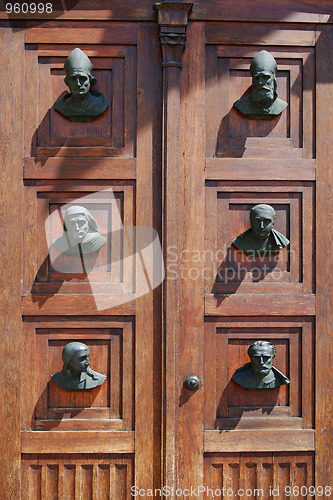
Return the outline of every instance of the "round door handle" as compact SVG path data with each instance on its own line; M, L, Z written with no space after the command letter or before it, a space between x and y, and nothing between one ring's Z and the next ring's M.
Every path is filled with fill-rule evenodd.
M195 375L191 375L186 378L184 383L186 388L193 391L199 389L201 386L201 381L199 377Z

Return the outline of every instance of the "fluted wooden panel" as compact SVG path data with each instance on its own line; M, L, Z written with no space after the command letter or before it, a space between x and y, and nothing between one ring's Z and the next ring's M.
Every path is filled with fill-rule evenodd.
M60 456L50 455L27 455L23 455L22 468L22 500L54 500L59 499L74 500L115 499L120 500L130 498L130 488L133 483L133 460L131 456L101 455L64 455Z
M231 499L250 498L295 498L288 492L303 488L303 498L309 498L305 495L314 484L314 476L313 471L314 457L313 453L303 453L299 452L286 454L278 453L263 453L259 454L253 453L207 454L205 458L205 480L206 490L204 498L220 498L219 489L224 493L223 499ZM207 488L213 489L213 497L211 491Z

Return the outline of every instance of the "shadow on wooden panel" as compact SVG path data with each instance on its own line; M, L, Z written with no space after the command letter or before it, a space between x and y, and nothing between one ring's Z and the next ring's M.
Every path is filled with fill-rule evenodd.
M260 426L260 415L262 417L271 415L278 402L280 387L267 391L250 391L250 397L254 396L256 405L254 404L246 408L241 406L237 407L235 412L230 411L230 416L222 418L222 417L218 415L215 421L215 429L225 430L226 426L226 422L228 422L228 430L236 429L242 418L251 416L251 411L257 420L257 426ZM224 389L219 402L219 407L223 406L225 401L228 401L229 395L236 391L247 396L248 390L241 387L232 380L230 380ZM265 404L268 392L269 405ZM263 402L260 404L259 400Z
M85 411L86 408L92 407L94 402L98 395L102 387L100 386L89 391L88 397L89 401L85 401L84 407L74 408L57 408L57 419L52 420L48 418L48 426L50 430L57 427L60 425L63 418L69 419L80 418L80 414ZM50 390L51 386L55 386L54 382L50 381L47 384L47 385L37 401L31 420L31 429L35 429L36 419L36 414L41 406L46 399L47 402L49 394L53 391ZM58 388L57 390L62 393L66 393L67 392L63 389Z
M261 139L270 136L275 128L277 127L281 118L281 114L270 120L260 120L248 119L233 106L226 115L223 116L220 124L217 136L215 156L218 157L242 158L248 146L248 139L255 138ZM242 98L250 94L252 86L239 97Z
M217 305L221 305L222 301L229 295L221 295L221 285L228 285L228 294L235 294L249 272L251 272L252 282L257 283L265 279L268 274L273 272L277 265L277 261L269 256L247 260L242 258L244 254L233 245L231 245L227 250L226 256L220 266L216 275L214 284L211 291L217 299Z
M36 276L30 291L33 303L37 303L40 309L44 306L47 301L56 295L62 286L65 282L69 282L73 280L78 281L82 281L87 282L88 277L87 272L83 272L74 274L68 274L68 278L64 273L52 284L52 288L49 288L47 295L40 295L40 288L39 286L41 282L40 276L45 274L45 269L48 273L49 261L49 255L47 255L36 274ZM90 294L92 294L92 291L90 287Z
M185 404L190 400L192 396L196 394L196 390L194 390L192 391L186 388L184 384L182 387L181 393L179 397L179 407L181 407Z
M45 269L47 269L49 261L49 256L47 255L39 268L32 286L30 290L31 297L33 302L38 303L40 310L50 297L51 298L58 293L58 292L65 280L63 279L59 280L56 284L56 289L55 286L49 294L44 296L38 295L38 288L37 288L39 281L39 276L45 273ZM70 282L70 277L69 280Z

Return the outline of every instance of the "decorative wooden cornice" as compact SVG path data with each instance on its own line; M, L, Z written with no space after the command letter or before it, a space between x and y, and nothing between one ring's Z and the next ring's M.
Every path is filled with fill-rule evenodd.
M185 47L186 31L188 16L193 4L191 3L168 1L170 2L155 2L154 7L158 14L158 22L160 26L160 38L163 57L163 61L162 65L165 67L182 67L182 55Z

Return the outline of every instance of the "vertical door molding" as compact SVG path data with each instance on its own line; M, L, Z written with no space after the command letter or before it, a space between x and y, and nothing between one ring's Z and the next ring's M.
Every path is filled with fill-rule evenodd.
M24 43L24 31L19 29L13 30L10 23L2 22L0 33L2 52L2 63L6 73L2 81L0 101L1 109L0 134L1 162L1 171L0 194L1 202L0 213L2 240L0 259L1 297L0 332L1 337L0 348L1 367L3 375L1 387L1 446L0 495L1 499L20 498L20 466L21 456L20 427L20 397L22 345L21 308L22 248L23 216L22 155L23 133L23 99L24 63L23 59Z
M333 65L332 61L333 45L333 28L330 24L320 28L321 32L316 47L316 97L317 101L316 124L317 135L316 174L316 240L318 244L316 248L316 350L316 407L315 411L316 419L316 486L330 486L332 482L332 472L333 454L332 445L333 435L332 402L333 381L329 373L331 369L333 354L333 333L332 328L333 306L333 284L332 225L331 221L333 210L333 170L332 166L333 150Z
M160 422L161 400L161 311L161 298L160 287L141 297L136 300L136 355L135 398L138 404L135 414L135 485L144 490L159 488L161 479L161 435ZM138 89L137 110L137 160L136 167L137 183L136 198L137 202L136 213L136 223L138 227L160 228L161 182L160 178L161 174L161 77L159 67L159 49L157 41L157 28L155 24L139 23L137 28L138 56L137 85ZM136 242L138 248L144 248L146 236L138 231ZM137 284L141 278L141 270L137 270Z
M163 197L164 212L163 221L164 253L166 257L166 275L164 285L164 299L163 312L165 344L164 414L164 485L176 486L178 482L177 472L179 459L179 410L177 394L179 394L179 343L180 321L180 297L179 274L180 263L177 256L171 270L169 266L168 257L170 251L178 255L180 246L180 229L183 216L180 200L183 195L184 177L182 159L180 133L180 87L182 60L185 43L187 20L192 4L179 2L156 2L154 6L158 14L158 21L160 28L160 37L163 59Z

